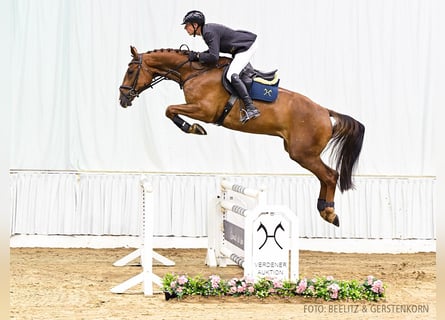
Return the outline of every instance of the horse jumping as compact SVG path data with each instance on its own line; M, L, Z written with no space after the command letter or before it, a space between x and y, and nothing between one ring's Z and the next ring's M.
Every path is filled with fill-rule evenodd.
M341 192L354 188L352 174L361 151L365 129L364 125L351 117L323 107L303 95L280 87L278 97L274 103L256 101L255 104L262 115L244 124L240 122L238 112L229 112L221 125L232 130L257 134L264 134L281 137L284 142L284 147L290 158L315 175L321 184L317 204L317 208L322 218L339 227L339 219L334 208L334 199L337 181ZM139 54L135 47L131 47L132 57L120 88L120 105L125 108L132 105L132 101L143 91L166 79L176 81L184 93L186 103L167 106L166 114L183 132L203 135L207 133L198 123L190 124L181 118L182 115L207 123L217 123L230 96L221 83L224 66L228 65L232 59L221 57L216 66L208 66L188 61L189 50L161 49ZM332 147L331 151L335 162L335 170L326 165L319 156L329 143ZM234 110L239 110L239 99L234 106ZM335 119L335 125L331 121L331 117Z

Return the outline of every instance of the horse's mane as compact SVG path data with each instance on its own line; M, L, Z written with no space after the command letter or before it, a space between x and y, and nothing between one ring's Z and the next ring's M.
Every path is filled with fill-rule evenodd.
M181 45L180 49L166 48L155 49L145 52L145 54L149 54L162 53L167 52L165 53L170 53L170 52L184 55L188 55L190 52L190 50L187 45ZM228 57L220 56L219 58L220 64L222 60L224 62L222 63L227 63L227 61L231 61L232 59ZM186 47L188 49L181 49L182 47Z
M159 49L155 49L150 51L144 52L147 54L162 52L172 52L180 54L184 54L184 55L189 53L191 51L189 50L180 49L166 48L161 48Z

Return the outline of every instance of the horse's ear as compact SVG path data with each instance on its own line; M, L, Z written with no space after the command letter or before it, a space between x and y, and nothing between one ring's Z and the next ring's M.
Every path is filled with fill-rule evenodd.
M133 57L136 57L138 54L137 49L135 47L131 46L130 45L130 50Z

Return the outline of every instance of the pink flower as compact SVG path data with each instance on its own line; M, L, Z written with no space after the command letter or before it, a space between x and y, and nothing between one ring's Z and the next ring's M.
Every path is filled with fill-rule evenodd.
M237 293L238 292L240 293L245 292L246 287L245 286L239 285L237 289Z
M210 278L211 281L214 282L220 282L221 279L220 278L218 275L211 275Z
M237 292L237 288L235 286L231 286L230 289L230 293L233 294Z
M372 286L371 290L375 293L382 293L384 292L383 283L381 280L376 280L372 285Z
M330 293L331 298L336 299L338 298L338 292L340 288L339 288L338 284L334 283L330 285L329 284L328 289Z
M219 276L215 275L211 275L213 276L210 276L211 284L212 288L218 288L219 286L220 280L221 280Z
M236 278L231 278L233 279L229 280L228 284L231 286L235 286L237 281L239 280Z
M179 277L177 281L180 285L183 285L188 282L188 280L186 276L184 275L183 275Z
M372 285L374 278L373 276L369 275L367 278L368 285Z
M308 279L304 278L298 283L298 286L296 290L297 293L299 294L305 291L307 287L307 280Z
M328 281L333 281L334 279L334 277L332 276L327 276L326 279Z
M251 293L255 292L254 291L254 287L250 286L248 288L248 292Z
M276 288L282 288L283 286L283 284L281 280L274 280L273 283L273 287Z
M176 292L180 293L184 290L183 289L182 287L178 287L176 290Z

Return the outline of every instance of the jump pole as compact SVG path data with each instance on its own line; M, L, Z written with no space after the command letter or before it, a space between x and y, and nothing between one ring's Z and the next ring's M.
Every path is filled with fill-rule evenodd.
M139 274L112 288L111 293L123 293L129 289L141 283L143 284L143 289L144 295L153 295L153 283L154 283L161 287L162 286L162 282L161 278L153 273L152 268L152 258L167 266L174 266L175 262L153 251L153 215L154 211L153 206L153 193L152 186L144 176L140 182L142 193L141 207L142 213L142 246L138 249L118 260L112 265L117 266L124 266L135 259L141 257L142 272Z

